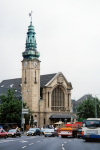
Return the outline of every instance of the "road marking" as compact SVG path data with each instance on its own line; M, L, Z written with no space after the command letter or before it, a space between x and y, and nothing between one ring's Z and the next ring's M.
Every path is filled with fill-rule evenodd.
M63 143L62 146L62 150L65 150L64 145Z
M0 141L0 143L2 143L11 142L15 140L7 140L9 139Z
M25 139L31 139L36 138L38 137L29 137Z
M23 143L27 142L29 141L23 141L25 140L19 142Z
M28 145L33 145L35 143L31 143Z
M28 146L24 146L21 148L26 148Z

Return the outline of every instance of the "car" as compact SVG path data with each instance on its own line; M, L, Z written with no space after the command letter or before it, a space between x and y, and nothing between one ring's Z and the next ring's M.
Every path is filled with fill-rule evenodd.
M41 134L44 135L44 132L49 128L41 128Z
M82 128L79 128L77 132L77 138L82 138Z
M21 132L15 129L10 129L8 132L8 137L14 137L18 136L21 137Z
M54 129L46 129L44 132L44 136L47 137L53 137L58 136L58 134L56 130Z
M30 128L29 131L27 131L26 135L29 136L30 135L34 136L35 135L41 135L41 131L40 128Z
M4 129L0 129L0 138L4 138L2 137L7 138L7 133Z

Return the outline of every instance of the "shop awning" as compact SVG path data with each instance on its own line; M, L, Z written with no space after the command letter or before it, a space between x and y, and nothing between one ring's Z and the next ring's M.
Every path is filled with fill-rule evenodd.
M76 118L76 116L72 114L55 114L51 115L49 119L65 119L72 118Z

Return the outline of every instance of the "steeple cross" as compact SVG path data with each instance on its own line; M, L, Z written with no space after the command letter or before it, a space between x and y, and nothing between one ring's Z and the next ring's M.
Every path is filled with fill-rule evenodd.
M31 23L32 21L32 12L33 14L32 10L29 14L30 19L31 17Z

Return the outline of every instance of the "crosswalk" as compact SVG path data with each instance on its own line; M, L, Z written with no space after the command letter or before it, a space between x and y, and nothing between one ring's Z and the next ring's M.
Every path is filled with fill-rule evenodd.
M4 143L13 142L15 140L11 139L3 139L5 140L1 139L0 142L0 143Z
M12 138L14 139L10 138L4 139L0 139L0 144L4 143L13 142L19 141L20 143L24 143L28 142L28 139L32 139L37 137L26 137L24 140L20 138Z

